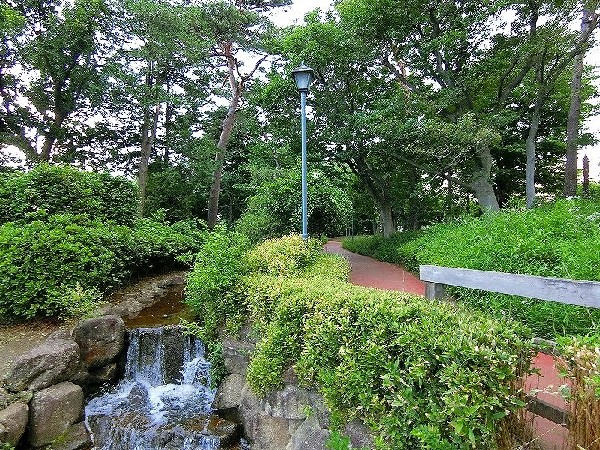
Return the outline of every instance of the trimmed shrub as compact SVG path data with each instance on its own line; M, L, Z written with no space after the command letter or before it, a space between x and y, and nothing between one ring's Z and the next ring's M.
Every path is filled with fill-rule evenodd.
M582 200L556 202L533 210L523 211L507 211L435 225L418 233L401 233L389 239L378 237L360 237L343 240L343 246L350 250L404 266L416 272L420 264L424 264L574 279L600 281L600 213L600 206L597 202ZM525 323L540 337L552 337L565 334L586 334L600 331L600 310L464 289L453 289L452 293L460 300L481 310L494 312L499 318L507 315Z
M247 264L245 260L245 254L250 245L246 237L236 233L228 233L226 229L220 228L207 235L197 255L194 267L187 279L185 301L198 315L201 327L196 330L202 330L200 337L208 342L214 339L219 328L226 324L232 330L238 329L241 324L243 315L243 297L240 293L241 278L247 271Z
M114 222L121 225L133 225L137 212L137 188L132 182L120 177L115 177L107 173L86 172L67 166L40 164L29 172L0 172L0 224L12 221L35 220L36 214L43 210L47 214L86 214L95 219Z
M259 276L252 281L249 302L252 319L259 321L262 335L248 370L248 380L253 390L262 395L281 385L284 371L293 364L303 384L318 386L335 417L346 421L358 416L380 435L380 448L399 449L427 448L425 442L434 441L450 449L475 448L494 448L505 416L514 414L525 405L512 386L528 370L531 354L529 333L520 326L470 313L461 307L427 301L408 295L358 287L330 280Z
M203 257L227 254L208 271L199 261L189 281L188 295L197 307L202 321L209 315L210 334L202 330L201 335L215 338L215 331L229 322L249 318L259 339L248 369L247 379L253 390L261 396L282 385L284 371L293 366L302 384L319 387L332 413L332 428L356 417L365 421L378 435L378 448L399 450L419 448L444 449L499 448L499 440L524 405L520 382L529 369L532 353L530 332L521 325L505 320L498 320L475 314L459 306L427 301L411 295L352 286L345 281L349 271L348 263L339 257L324 254L317 244L292 236L267 241L249 251L232 250L232 237L218 235ZM218 279L215 290L201 288L204 280ZM222 269L234 276L220 276Z
M181 224L169 226L147 220L138 221L133 228L90 220L86 215L53 215L41 220L20 224L10 222L0 226L0 316L4 319L26 319L41 316L56 316L76 312L79 300L84 303L98 297L97 292L119 285L132 276L147 272L158 265L188 262L200 247L203 234L199 229L192 230L192 224Z

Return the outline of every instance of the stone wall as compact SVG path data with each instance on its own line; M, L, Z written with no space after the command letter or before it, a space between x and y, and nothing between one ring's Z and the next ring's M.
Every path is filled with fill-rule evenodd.
M217 412L227 416L237 411L252 450L325 450L330 435L329 424L330 415L321 395L316 391L299 386L298 381L292 368L284 374L284 388L272 393L261 399L255 396L246 382L246 372L251 352L255 346L246 339L242 340L223 339L224 362L229 374L224 379L217 392L214 405ZM374 440L370 430L357 419L347 424L344 433L351 441L352 448L374 448Z
M118 362L125 348L126 332L123 320L117 316L111 315L86 320L78 324L71 332L58 332L48 337L45 342L18 358L0 386L0 442L24 448L40 449L50 447L54 450L75 450L91 448L92 443L84 422L84 397L98 389L104 383L116 381L119 374Z

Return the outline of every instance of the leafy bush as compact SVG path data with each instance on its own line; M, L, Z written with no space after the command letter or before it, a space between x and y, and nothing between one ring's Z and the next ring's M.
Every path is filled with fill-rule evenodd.
M27 219L34 215L32 220L35 220L35 213L43 210L48 214L86 214L95 219L110 221L123 225L133 225L137 211L137 191L135 185L128 180L105 173L98 173L81 171L71 167L42 164L25 173L16 171L0 173L0 224L8 222Z
M387 240L379 237L361 237L344 240L343 244L345 248L383 260L403 265L416 272L420 264L426 264L574 279L600 281L600 224L599 203L577 199L577 201L559 201L534 210L522 211L508 211L436 225L419 233L399 234ZM453 293L464 302L485 311L492 311L499 316L508 315L527 324L539 337L552 337L563 334L582 334L600 331L600 311L568 305L463 289L454 289Z
M197 255L194 267L187 279L185 300L197 314L202 326L200 336L207 341L213 340L219 328L227 320L229 327L235 330L241 323L243 298L238 294L242 276L247 272L245 257L249 244L245 236L235 233L230 233L225 229L218 229L207 235Z
M248 200L248 207L236 225L236 230L248 236L252 242L259 242L264 239L277 237L288 233L301 231L301 183L299 171L285 173L278 178L262 185L257 194ZM346 192L336 186L320 172L315 171L310 174L308 181L308 195L311 200L308 204L308 221L309 233L314 236L325 235L332 236L343 235L351 219L352 203Z
M590 449L598 448L600 440L600 335L593 336L562 338L559 347L561 354L561 363L559 367L562 376L569 380L568 394L567 398L570 411L569 426L569 450Z
M0 318L32 318L38 316L55 316L77 311L82 306L97 297L96 291L103 291L121 283L133 275L149 271L153 266L190 260L190 255L195 254L200 247L202 235L200 230L192 230L192 224L176 224L171 227L147 220L138 221L133 228L92 220L84 215L53 215L24 224L8 223L0 226Z
M190 292L202 319L209 314L212 331L231 320L238 322L244 317L249 318L260 338L248 369L248 383L261 396L282 385L284 371L293 366L302 384L318 386L331 410L334 425L356 417L363 419L379 436L378 448L389 449L435 448L440 449L495 448L499 431L524 404L516 387L520 376L527 373L532 355L529 332L523 327L505 320L494 320L468 312L463 307L429 301L405 294L356 287L345 282L349 269L347 262L336 256L323 254L316 243L305 242L295 235L268 241L247 252L231 251L231 238L219 235L204 256L228 254L208 271L199 262L189 280L194 285ZM218 289L193 292L214 278ZM221 269L228 270L235 280L220 275ZM231 294L236 302L224 301Z

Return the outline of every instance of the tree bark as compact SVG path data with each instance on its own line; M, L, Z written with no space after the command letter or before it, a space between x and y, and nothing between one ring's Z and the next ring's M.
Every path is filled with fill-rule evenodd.
M568 116L567 127L566 158L565 167L564 188L563 192L565 197L574 197L577 193L577 159L578 143L581 106L581 91L585 52L581 52L575 56L572 80L571 85L571 103ZM581 30L581 35L585 35L589 33L589 28L591 25L589 19L592 13L589 9L584 8L582 13Z
M475 195L482 212L498 211L500 209L498 201L494 191L493 186L490 180L493 160L489 147L485 145L478 148L477 160L479 164L479 168L475 170L469 186Z
M151 110L149 105L144 107L144 116L141 131L141 153L138 171L138 180L139 196L138 213L139 217L143 217L146 211L146 196L148 177L148 170L149 162L156 138L159 118L160 116L161 104L157 102L151 117ZM146 77L146 84L148 88L157 87L160 81L154 79L153 73L154 71L154 64L152 61L149 65L148 73Z
M534 207L536 195L535 186L536 158L536 149L537 137L541 116L541 112L543 104L543 97L538 95L532 115L528 136L526 140L526 206L530 209Z
M237 64L235 57L232 52L232 42L223 43L221 48L226 57L228 70L231 93L229 108L222 125L222 129L217 146L217 151L215 159L215 168L213 174L213 179L209 195L207 223L210 229L214 228L218 220L219 200L223 170L223 165L228 144L234 127L236 115L243 89L243 80L238 80L236 76Z
M393 217L393 210L391 204L384 202L378 203L380 211L380 217L382 225L383 236L387 238L391 236L391 234L395 232L395 225Z

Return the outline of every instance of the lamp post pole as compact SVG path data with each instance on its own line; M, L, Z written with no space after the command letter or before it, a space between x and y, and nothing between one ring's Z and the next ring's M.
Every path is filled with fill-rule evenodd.
M292 72L295 79L297 87L301 95L301 117L302 139L302 239L308 240L308 219L307 196L307 154L306 133L307 129L306 118L306 101L310 85L314 78L314 74L313 70L302 63L303 64Z
M306 105L307 91L301 91L301 115L302 137L302 238L307 241L308 237L308 232L307 189L307 154L306 131L307 126L306 119Z

